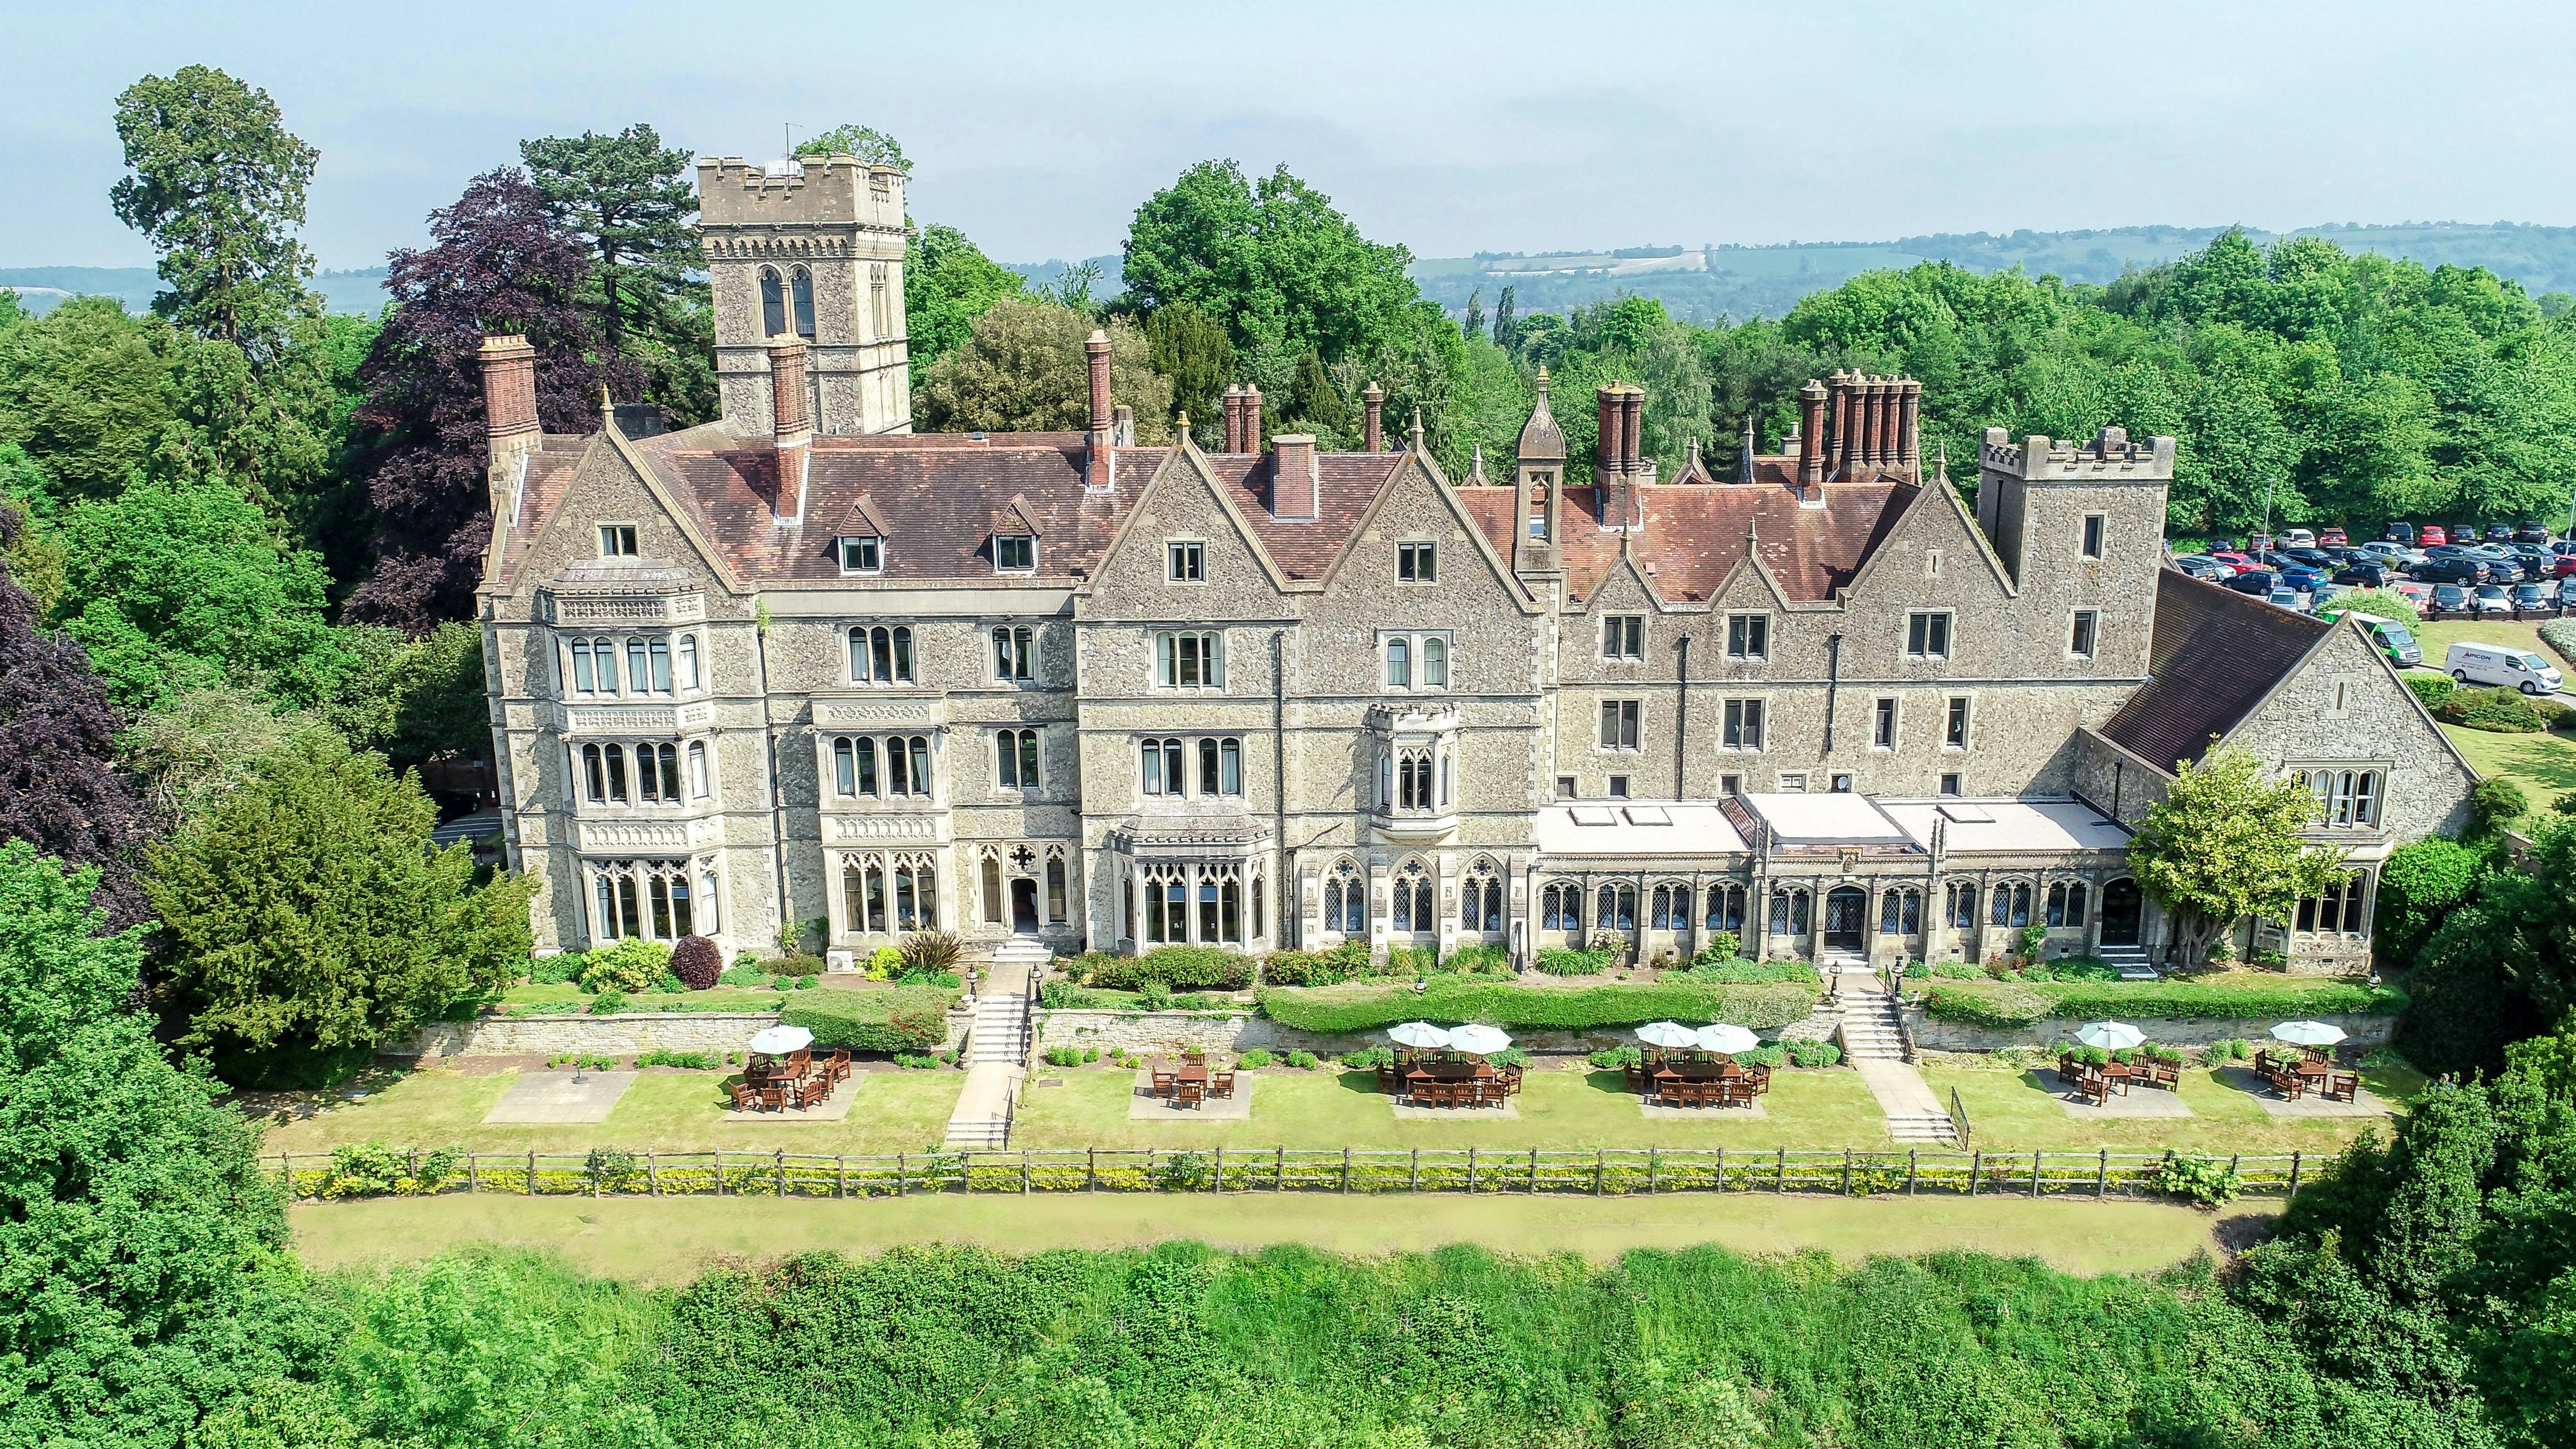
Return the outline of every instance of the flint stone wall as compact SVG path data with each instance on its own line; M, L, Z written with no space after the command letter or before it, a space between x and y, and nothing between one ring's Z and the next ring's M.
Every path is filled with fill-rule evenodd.
M459 1057L583 1052L624 1055L654 1050L715 1052L740 1051L754 1033L779 1021L778 1013L682 1012L476 1018L470 1022L432 1024L403 1046L386 1048L381 1054L430 1062ZM954 1047L963 1040L973 1017L967 1012L950 1013L943 1047Z

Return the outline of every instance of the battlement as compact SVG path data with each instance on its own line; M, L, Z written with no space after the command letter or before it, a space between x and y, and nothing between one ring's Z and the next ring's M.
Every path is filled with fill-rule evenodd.
M1983 435L1980 456L1981 471L2005 474L2028 481L2170 481L2173 475L2175 439L2160 435L2133 442L2123 427L2106 426L2091 440L2054 440L2044 435L2030 435L2017 445L2009 441L2004 428L1987 428Z
M703 158L698 162L701 226L713 234L730 227L795 225L852 227L901 233L905 225L904 175L892 166L872 165L850 155L839 154L787 163L755 164L738 157Z

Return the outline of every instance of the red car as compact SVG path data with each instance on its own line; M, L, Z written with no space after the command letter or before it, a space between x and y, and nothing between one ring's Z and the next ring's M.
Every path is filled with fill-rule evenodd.
M2320 547L2341 547L2350 545L2346 530L2340 527L2325 527L2318 533L2318 543Z
M2231 551L2212 552L2206 556L2227 566L2239 574L2259 566L2254 561L2242 553Z
M2418 530L2417 547L2426 548L2448 544L2449 539L2445 529L2440 524L2423 524Z
M2553 557L2552 562L2551 576L2555 578L2576 577L2576 554L2558 554Z

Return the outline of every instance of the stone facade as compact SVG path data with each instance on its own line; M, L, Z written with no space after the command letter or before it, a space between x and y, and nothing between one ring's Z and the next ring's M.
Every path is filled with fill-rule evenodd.
M726 420L670 434L531 436L521 357L491 348L493 538L481 600L512 861L545 877L534 915L541 950L696 930L731 950L772 948L783 932L853 958L927 925L988 945L1021 933L1071 951L1202 941L1232 946L1500 947L1514 957L1610 935L1647 959L1733 933L1749 954L1886 960L2003 955L2035 926L2051 952L2149 953L2160 927L2121 868L2127 828L2172 772L2167 739L2227 736L2283 769L2372 774L2367 819L2319 833L2365 868L2359 896L2282 939L2302 962L2345 969L2366 954L2368 876L2389 847L2456 820L2471 777L2393 674L2349 629L2284 636L2259 603L2180 596L2198 631L2265 637L2258 691L2193 715L2172 653L2161 540L2172 440L1986 438L1974 508L1915 443L1915 384L1843 375L1811 386L1803 429L1718 480L1697 458L1668 481L1636 453L1636 389L1602 390L1602 450L1576 488L1544 387L1507 482L1452 481L1422 447L1321 455L1301 436L1259 451L1257 401L1237 394L1225 453L1136 445L1099 366L1085 433L908 437L900 308L901 178L836 157L784 176L726 161L701 167ZM807 359L811 429L773 399Z

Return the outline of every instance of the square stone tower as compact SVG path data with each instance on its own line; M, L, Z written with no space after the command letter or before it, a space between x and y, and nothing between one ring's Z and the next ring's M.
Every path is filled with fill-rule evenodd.
M724 418L738 434L762 438L773 431L769 357L772 337L797 336L807 344L809 416L818 435L909 432L909 386L903 274L906 240L905 177L896 169L838 155L758 166L735 157L699 160L700 228L712 285L716 366Z
M2015 584L2024 626L2055 633L2033 635L2034 658L2064 659L2068 666L2109 680L2146 677L2158 570L2162 567L2167 495L2174 469L2175 439L2163 435L2133 442L2122 427L2105 427L2091 440L2057 440L2035 435L2013 443L2001 427L1984 430L1975 509L1979 524Z

